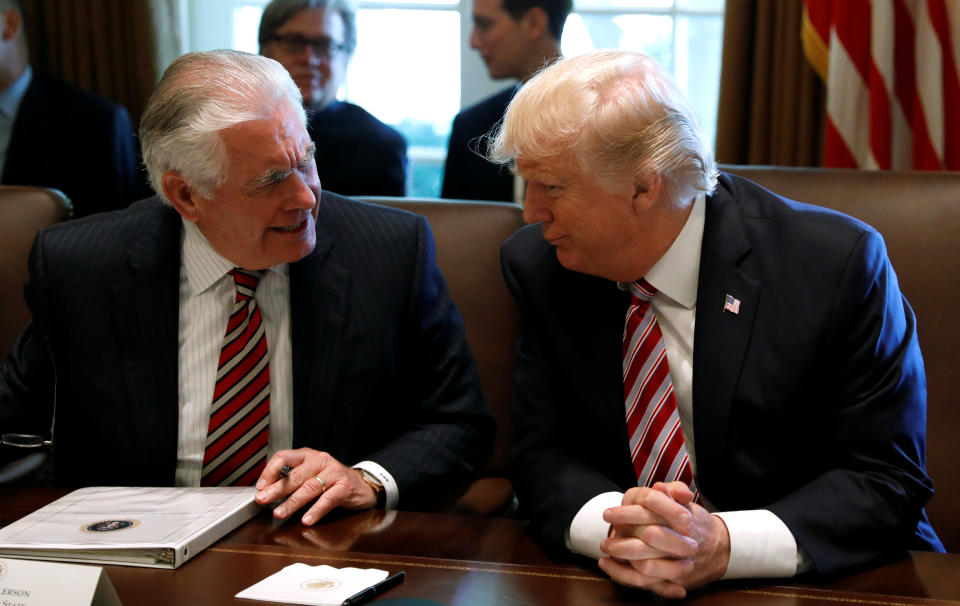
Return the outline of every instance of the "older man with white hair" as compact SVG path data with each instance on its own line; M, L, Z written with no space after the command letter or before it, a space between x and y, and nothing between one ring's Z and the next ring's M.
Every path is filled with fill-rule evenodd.
M713 580L743 577L789 577L801 572L828 573L868 564L905 548L943 550L922 509L933 489L924 469L925 381L914 316L900 292L880 234L870 227L842 214L784 199L746 180L717 171L709 146L686 100L660 65L639 52L602 51L558 62L531 79L513 100L490 150L495 160L512 163L527 182L524 228L505 243L502 254L505 278L521 309L522 331L518 347L514 480L522 510L531 518L533 535L553 554L577 553L592 557L617 582L677 598Z
M0 371L0 432L54 434L54 481L60 485L254 485L261 504L287 497L273 512L282 519L310 504L302 523L311 525L335 507L427 508L464 486L489 453L493 430L460 319L437 266L431 230L422 216L353 201L321 190L299 90L282 66L270 59L231 50L185 54L168 68L144 111L140 132L146 165L160 197L138 202L125 211L102 214L39 232L31 254L28 299L34 318Z

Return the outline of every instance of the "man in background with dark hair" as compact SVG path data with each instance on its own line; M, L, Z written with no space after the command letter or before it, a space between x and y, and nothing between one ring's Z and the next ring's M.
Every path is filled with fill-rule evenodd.
M122 208L144 191L146 184L138 184L138 155L132 127L126 109L33 71L29 62L22 10L17 0L0 0L0 148L0 183L52 187L62 190L73 202L75 217L83 216L97 212Z
M492 79L515 79L525 81L546 63L560 57L560 40L564 24L572 8L572 0L473 0L474 27L471 36L471 46L479 51ZM455 117L449 142L441 196L447 198L516 202L521 197L515 191L514 177L509 171L485 160L486 144L482 139L501 119L507 106L520 86L516 84L462 111Z
M310 135L315 143L317 164L324 189L346 195L405 195L406 169L406 142L400 133L383 123L359 106L336 100L336 94L344 79L357 42L355 8L346 0L274 0L264 8L259 31L260 54L278 61L285 67L300 89L308 114Z

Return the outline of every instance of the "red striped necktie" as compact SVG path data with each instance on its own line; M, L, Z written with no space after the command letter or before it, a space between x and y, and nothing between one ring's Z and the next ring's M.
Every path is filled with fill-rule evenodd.
M631 284L632 300L626 316L623 338L623 377L626 418L631 455L639 486L651 486L657 482L683 481L695 492L692 470L686 450L662 334L649 301L657 291L644 279Z
M265 467L269 438L270 376L268 362L267 342L260 310L254 295L262 273L233 268L229 273L233 278L236 289L236 297L228 323L220 354L202 469L201 486L253 485Z

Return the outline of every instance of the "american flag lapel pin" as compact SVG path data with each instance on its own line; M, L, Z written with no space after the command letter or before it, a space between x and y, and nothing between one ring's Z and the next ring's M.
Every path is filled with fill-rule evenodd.
M729 294L725 294L725 301L723 307L723 313L728 311L738 316L740 308L741 301Z

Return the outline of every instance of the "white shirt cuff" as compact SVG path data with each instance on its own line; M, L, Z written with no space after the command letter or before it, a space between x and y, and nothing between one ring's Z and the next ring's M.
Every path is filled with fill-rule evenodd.
M753 578L781 578L792 577L796 574L800 556L795 539L786 525L774 514L767 510L748 510L744 511L718 512L712 514L721 518L728 530L730 539L730 555L728 567L722 579Z
M595 559L599 559L607 555L600 550L600 543L609 535L610 523L603 521L603 513L606 509L622 505L623 493L617 492L607 492L594 497L583 506L574 517L567 531L565 539L567 548L576 553Z
M399 499L399 490L395 480L389 472L379 464L368 460L352 465L356 469L362 469L374 476L380 482L384 489L385 495L385 509L390 510L395 510Z

